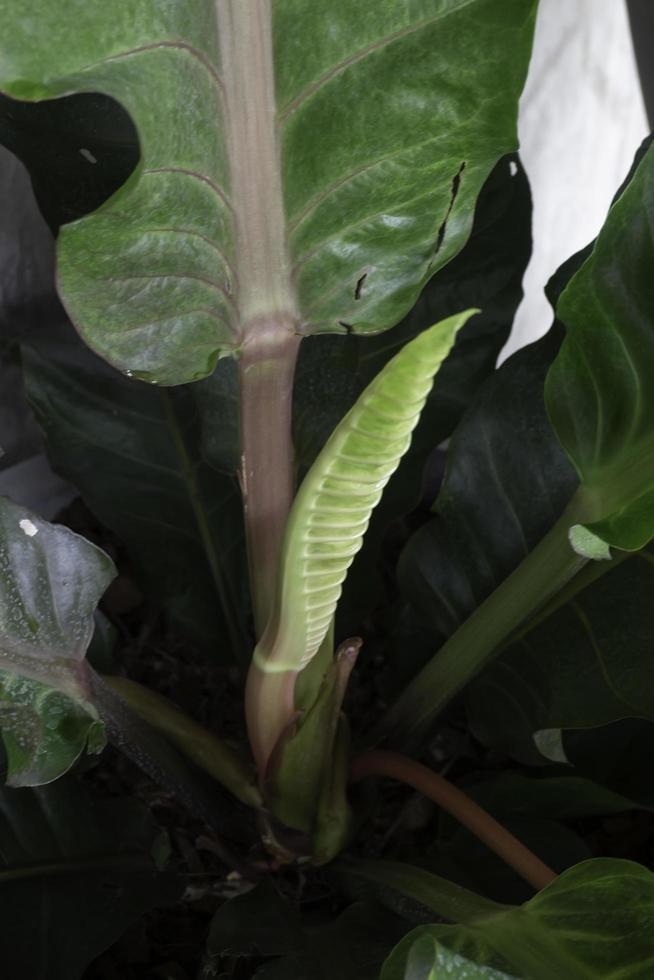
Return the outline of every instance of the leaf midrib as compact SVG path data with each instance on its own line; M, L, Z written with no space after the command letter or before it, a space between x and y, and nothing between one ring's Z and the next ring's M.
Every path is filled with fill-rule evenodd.
M233 206L236 244L236 270L240 286L240 313L239 336L242 343L268 343L269 337L295 331L300 320L290 275L282 183L281 150L279 146L275 89L271 0L214 0L225 105L224 119L231 184L229 196Z

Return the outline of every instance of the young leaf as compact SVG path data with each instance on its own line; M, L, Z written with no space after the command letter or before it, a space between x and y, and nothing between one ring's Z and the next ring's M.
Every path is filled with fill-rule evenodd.
M440 945L475 965L525 980L551 980L554 976L573 980L616 980L649 977L654 960L654 875L644 867L625 860L602 858L584 862L568 870L521 907L482 915L457 926L437 925L420 927L404 939L385 963L380 980L406 980L410 975L407 968L415 942L424 944L427 936L434 944L434 955ZM481 972L480 977L495 977L497 973Z
M152 854L161 837L148 811L134 800L115 799L94 803L74 780L68 778L53 785L33 790L0 789L0 917L4 927L2 958L3 976L36 980L79 980L90 962L121 936L125 929L151 908L173 903L180 893L180 880L156 869Z
M467 311L433 326L405 346L374 379L334 431L300 487L289 518L284 539L275 612L253 658L263 672L298 671L312 660L329 628L348 568L361 545L371 514L407 448L438 369L451 348L457 332L475 311Z
M103 728L90 698L84 657L93 633L93 613L98 602L116 572L111 561L102 551L64 527L52 525L5 499L0 499L0 728L8 757L8 784L14 786L37 785L51 781L67 771L83 751L99 752L104 744Z
M612 208L589 258L569 283L558 302L557 315L567 327L567 337L546 381L547 410L560 440L579 473L582 486L581 495L589 517L585 527L572 530L572 542L579 551L591 558L606 557L607 546L632 551L643 547L654 535L654 299L650 285L654 251L651 215L654 209L654 146L649 147L633 177Z
M127 183L99 211L64 228L59 240L59 286L67 307L89 345L121 369L152 381L178 383L210 374L218 356L239 349L252 335L283 322L285 331L379 331L394 325L413 304L423 283L461 248L469 234L476 195L498 158L516 147L516 110L530 51L537 0L425 0L379 4L348 0L323 5L300 0L172 0L164 5L138 0L128 6L75 0L62 5L40 0L27 7L2 0L3 39L0 43L0 88L18 99L44 99L80 92L98 91L118 100L132 116L140 139L141 163Z

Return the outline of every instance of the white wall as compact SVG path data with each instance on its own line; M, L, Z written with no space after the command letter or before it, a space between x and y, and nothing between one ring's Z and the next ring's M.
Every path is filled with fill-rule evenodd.
M631 41L625 0L540 0L533 57L520 109L519 128L522 158L531 183L534 202L533 230L535 251L524 280L525 298L519 310L512 334L501 358L543 334L549 327L553 315L542 290L549 277L564 260L595 237L601 226L613 196L629 168L635 151L648 130Z

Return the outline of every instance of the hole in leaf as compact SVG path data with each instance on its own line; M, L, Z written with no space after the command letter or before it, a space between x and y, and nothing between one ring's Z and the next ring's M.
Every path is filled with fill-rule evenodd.
M367 272L364 272L358 280L355 287L354 294L354 298L357 302L361 298L362 290L368 274Z
M124 184L138 163L140 155L138 136L132 119L120 104L104 94L85 93L39 102L22 102L0 94L0 142L20 160L29 172L38 204L45 219L55 233L61 224L73 221L95 210Z
M462 175L467 163L463 160L458 170L452 179L450 196L450 200L447 211L437 233L435 256L439 252L444 240L447 224L455 203L460 187Z

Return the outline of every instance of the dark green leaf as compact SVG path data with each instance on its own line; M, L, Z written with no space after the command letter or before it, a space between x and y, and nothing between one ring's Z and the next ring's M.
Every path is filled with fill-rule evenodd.
M210 957L216 959L229 956L259 956L264 957L283 956L294 952L300 944L303 928L300 913L289 900L283 897L270 881L264 881L251 890L224 903L217 912L212 921L207 946Z
M104 744L103 728L92 702L84 657L93 633L93 614L98 602L116 572L109 556L68 529L50 524L0 497L0 727L8 758L8 783L14 786L38 785L49 782L68 770L86 747L89 752L99 752Z
M533 889L503 861L463 827L457 826L450 834L441 838L432 850L433 857L428 866L437 873L445 875L469 888L501 903L517 904L526 901L533 893ZM516 838L550 868L558 873L592 856L592 849L579 833L561 823L536 815L524 816L506 816L500 821Z
M159 390L124 378L70 337L59 336L56 343L41 342L23 352L28 396L45 433L49 454L58 471L77 487L96 516L121 537L143 582L170 617L198 642L226 661L243 658L249 653L246 635L247 584L242 545L241 499L234 479L219 475L200 459L198 415L193 389Z
M158 832L146 809L132 801L114 799L100 804L92 802L75 781L69 779L35 790L0 790L0 918L3 924L2 975L29 980L79 980L88 964L121 935L130 924L152 907L169 904L179 896L180 886L172 876L156 871L152 855Z
M654 723L639 719L627 719L589 730L572 730L564 732L563 745L569 765L574 766L574 772L607 788L612 792L634 801L634 806L650 809L654 808L654 787L651 777L651 760L654 749Z
M598 579L546 619L529 630L473 682L466 696L470 722L478 738L527 762L537 763L553 757L543 746L537 733L550 730L591 728L628 717L654 719L654 698L648 680L651 662L651 638L654 631L654 611L650 599L654 585L654 558L642 551Z
M400 561L400 582L405 594L421 613L425 622L442 636L450 635L523 559L558 517L577 484L575 474L557 443L546 416L542 398L543 379L558 345L558 331L552 331L545 338L515 354L488 380L454 434L448 452L447 474L435 507L436 516L413 536Z
M258 886L256 891L233 900L221 908L214 919L209 939L204 977L214 976L222 957L233 955L255 955L274 958L259 968L255 974L259 980L377 980L382 961L399 937L406 932L406 924L387 910L373 903L358 902L351 905L333 921L312 925L303 923L293 905L268 886Z
M566 775L535 778L513 771L503 771L495 776L457 784L469 795L500 820L508 816L533 815L559 820L568 820L595 815L605 815L623 812L634 807L634 800L572 773Z
M625 190L614 204L589 258L569 283L557 304L557 314L567 327L567 337L548 377L546 388L547 408L558 436L580 475L588 529L605 544L631 551L643 547L654 534L654 300L650 286L654 255L654 241L651 218L654 208L654 147L649 148ZM588 554L588 544L578 540L577 548ZM591 541L589 557L599 557Z
M536 3L530 0L418 0L410 5L392 0L382 6L350 0L324 5L288 0L272 3L190 0L155 5L142 0L126 9L75 0L62 6L42 0L28 9L3 0L0 6L7 41L0 49L0 86L17 99L41 99L92 91L115 98L130 113L138 131L142 164L101 210L63 229L59 242L59 285L68 309L91 345L120 368L166 383L178 383L211 373L218 354L237 350L265 315L282 310L307 332L380 331L393 325L412 306L423 284L462 247L470 231L476 197L493 164L516 145L516 104L526 74ZM251 52L256 43L263 54L253 62Z

